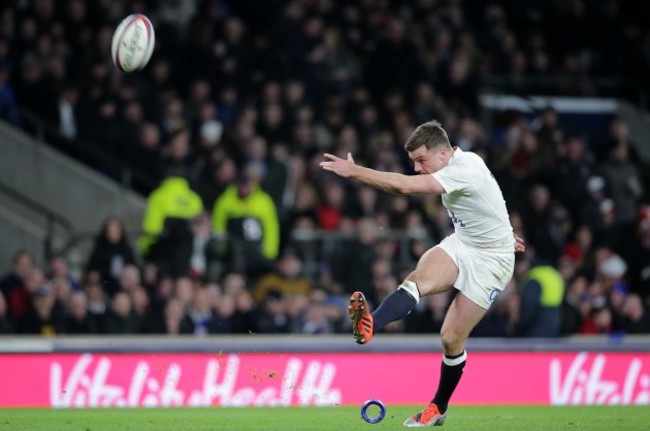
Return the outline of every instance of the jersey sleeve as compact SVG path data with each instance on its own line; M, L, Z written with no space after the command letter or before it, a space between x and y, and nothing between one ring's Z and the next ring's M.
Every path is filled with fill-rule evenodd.
M446 166L438 171L432 174L437 181L441 184L447 194L455 193L455 192L468 190L471 185L472 175L473 170L471 166L465 166L465 164L455 163Z

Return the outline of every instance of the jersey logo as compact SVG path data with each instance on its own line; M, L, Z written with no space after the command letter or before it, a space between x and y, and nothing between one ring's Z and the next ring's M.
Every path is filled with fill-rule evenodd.
M495 298L496 299L500 292L497 288L493 288L489 295L489 299L490 303L494 302Z
M449 213L453 223L456 224L460 225L461 227L465 227L465 225L461 219L457 218L453 211L449 211Z

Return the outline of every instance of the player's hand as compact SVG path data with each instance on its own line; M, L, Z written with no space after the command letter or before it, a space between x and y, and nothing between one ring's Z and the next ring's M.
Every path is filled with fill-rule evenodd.
M319 164L324 169L335 173L340 176L345 177L350 177L353 173L354 168L356 165L352 157L351 153L348 152L347 159L343 159L338 157L331 154L325 153L324 156L329 161L324 161Z
M523 238L519 237L520 236L515 235L515 241L516 239L515 246L515 253L522 253L526 251L526 246L524 241Z

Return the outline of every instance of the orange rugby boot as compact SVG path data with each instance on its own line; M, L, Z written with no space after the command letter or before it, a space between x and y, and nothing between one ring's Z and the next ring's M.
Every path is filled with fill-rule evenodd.
M417 427L438 426L442 426L444 423L446 418L446 414L441 414L436 404L430 403L423 411L407 419L403 424L404 426L409 427Z
M353 337L358 344L365 344L369 342L373 335L373 317L368 309L368 305L365 297L361 292L357 291L352 294L349 303L348 312L352 323L353 331Z

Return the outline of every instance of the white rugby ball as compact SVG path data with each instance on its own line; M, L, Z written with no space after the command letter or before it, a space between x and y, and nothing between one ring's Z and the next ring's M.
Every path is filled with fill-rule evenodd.
M144 15L140 14L131 14L124 19L118 26L113 34L111 51L113 61L118 68L125 72L132 72L144 68L151 58L155 44L155 35L153 27L150 20Z

